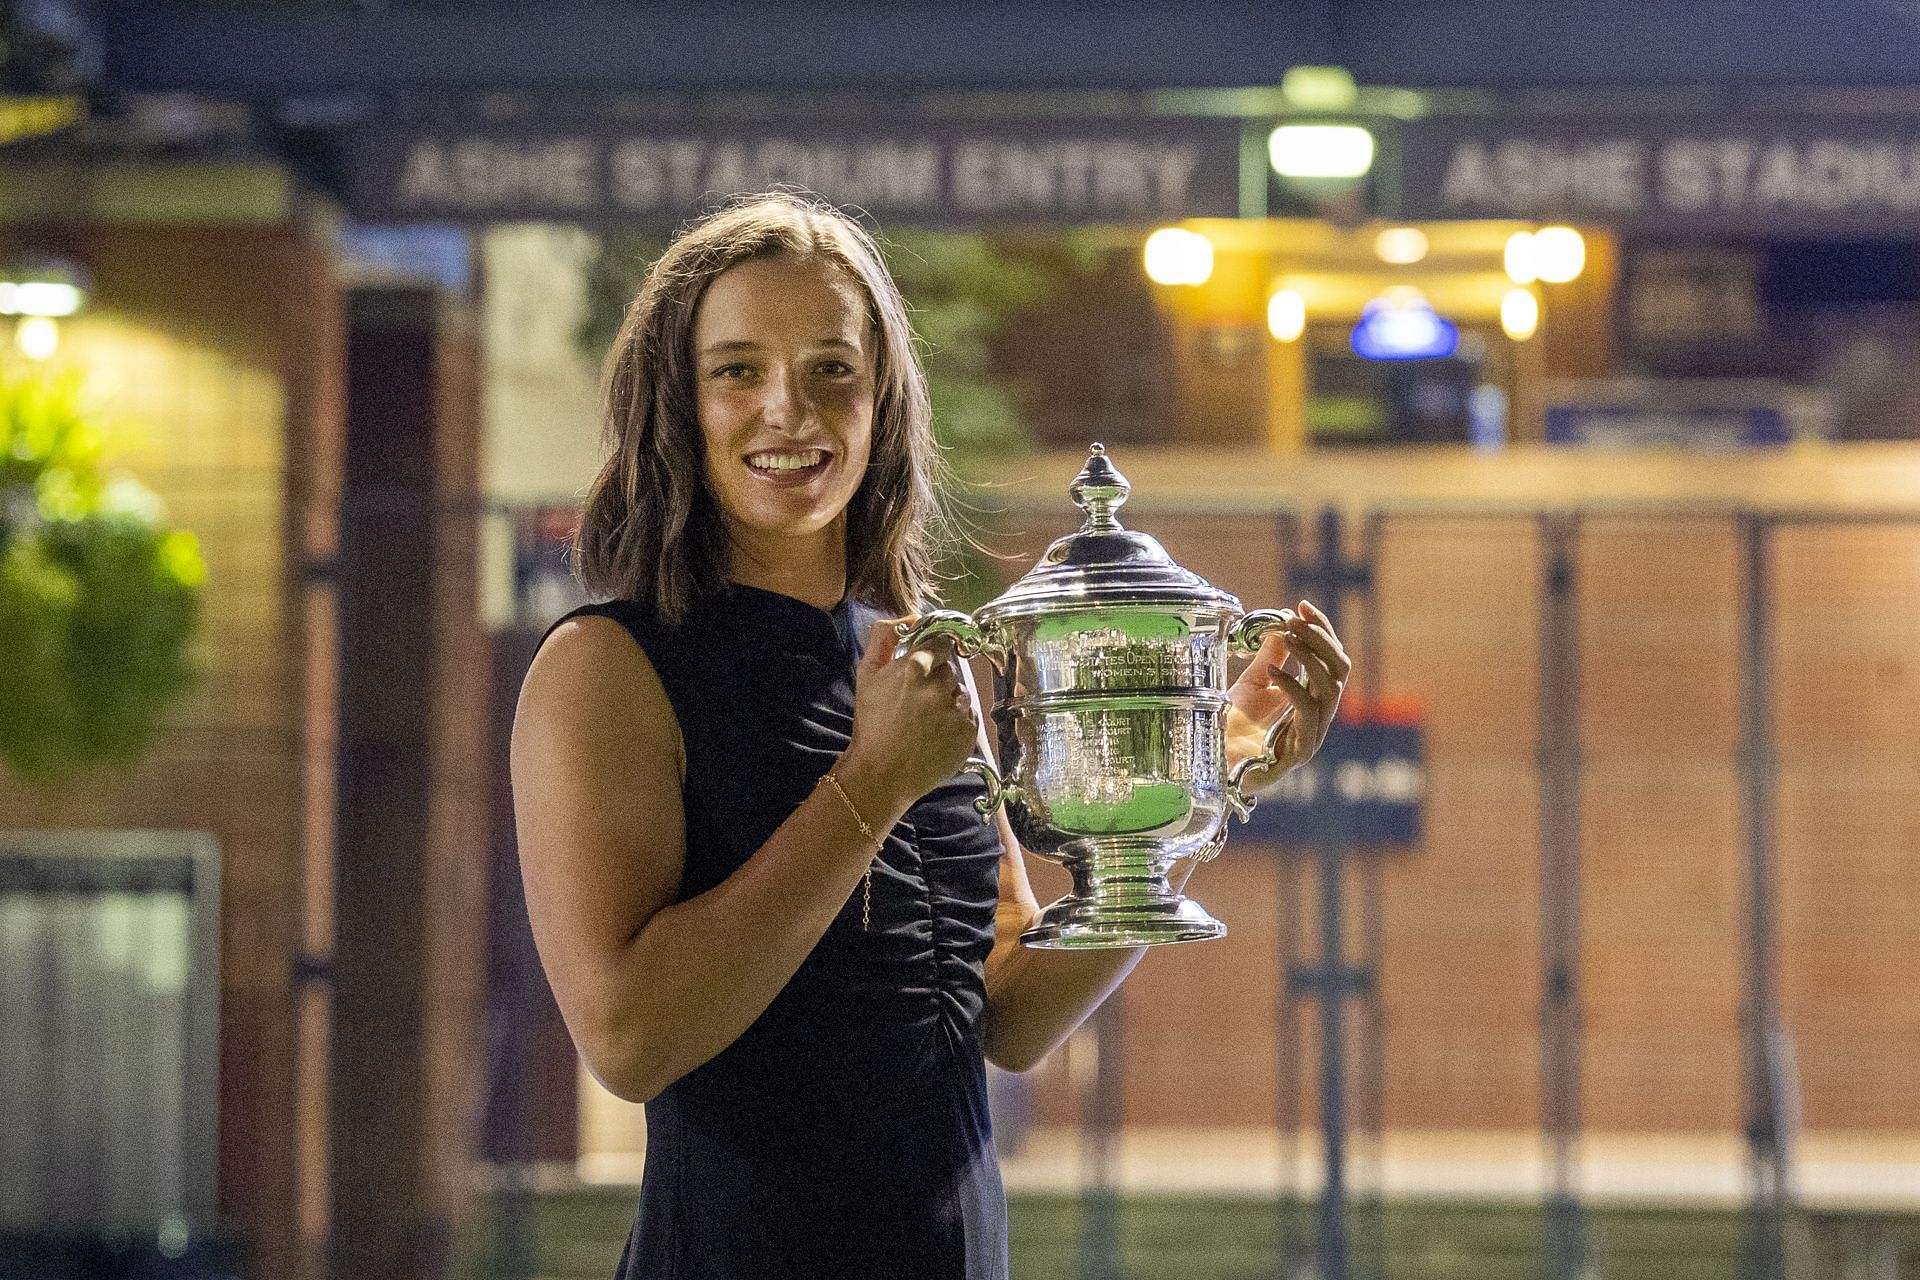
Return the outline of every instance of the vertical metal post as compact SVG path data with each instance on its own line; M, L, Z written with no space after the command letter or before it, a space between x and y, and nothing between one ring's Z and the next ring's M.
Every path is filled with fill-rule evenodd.
M1361 877L1360 910L1356 925L1360 945L1358 967L1363 979L1359 994L1361 1015L1356 1064L1358 1083L1354 1129L1356 1184L1353 1222L1355 1274L1374 1280L1386 1280L1386 1256L1382 1194L1383 1181L1382 1156L1384 1118L1384 1011L1377 978L1384 965L1384 909L1383 856L1378 850L1360 850L1358 864Z
M1355 1116L1357 1193L1352 1227L1356 1240L1356 1274L1372 1280L1385 1280L1387 1266L1382 1198L1385 1089L1384 1055L1385 1015L1378 977L1385 969L1384 855L1380 849L1359 848L1360 906L1356 927L1359 943L1359 968L1365 979L1360 994L1361 1017L1356 1068L1359 1076ZM1378 707L1385 688L1383 612L1379 602L1377 569L1384 532L1384 515L1370 511L1362 527L1356 591L1363 609L1356 637L1361 658L1356 683L1367 707Z
M1079 1274L1082 1280L1122 1280L1115 1151L1121 1115L1124 1080L1124 988L1116 988L1093 1017L1093 1041L1096 1058L1092 1082L1083 1102L1082 1189L1080 1215Z
M1325 1169L1319 1216L1319 1271L1321 1280L1346 1280L1346 1066L1343 985L1340 978L1344 965L1342 902L1344 895L1343 872L1347 850L1340 842L1328 838L1319 849L1320 905L1320 1115Z
M1542 1272L1544 1280L1578 1280L1586 1266L1585 1225L1576 1176L1580 1122L1582 1009L1579 988L1580 871L1580 779L1583 762L1580 741L1579 656L1575 556L1579 516L1557 512L1539 518L1545 565L1541 626L1541 652L1537 762L1539 770L1543 994L1541 1008L1542 1125L1547 1139L1549 1170Z
M1786 1268L1785 1222L1791 1206L1790 1145L1795 1120L1789 1046L1778 1016L1774 880L1776 859L1774 810L1777 781L1771 694L1772 676L1770 556L1773 524L1766 516L1747 514L1740 521L1744 571L1744 616L1741 688L1742 825L1747 855L1743 870L1744 919L1742 1031L1746 1073L1746 1135L1748 1144L1749 1192L1741 1270L1742 1280L1783 1280Z
M1307 1271L1310 1257L1302 1231L1300 1129L1302 1102L1302 994L1292 976L1304 966L1300 921L1300 896L1293 859L1284 856L1276 866L1279 980L1277 998L1277 1114L1280 1163L1280 1189L1276 1227L1276 1273L1283 1280L1293 1280ZM1302 577L1302 533L1298 519L1290 512L1279 516L1280 553L1287 566L1285 577L1290 591Z
M1325 1168L1318 1210L1317 1280L1348 1280L1347 1216L1348 1072L1345 1008L1349 995L1370 993L1375 983L1372 969L1347 964L1344 941L1345 890L1344 869L1354 853L1350 831L1337 829L1318 833L1316 868L1319 879L1319 957L1314 965L1290 963L1283 973L1283 1040L1290 1029L1284 1019L1290 1001L1306 995L1320 1002L1319 1109ZM1293 563L1288 574L1289 592L1316 592L1325 611L1337 620L1345 593L1371 587L1370 565L1349 565L1344 556L1340 511L1329 507L1320 514L1317 563ZM1282 1274L1287 1274L1289 1234L1282 1232ZM1283 518L1283 534L1299 532L1292 520ZM1289 1046L1281 1044L1283 1067ZM1283 1087L1282 1107L1289 1102Z
M1282 858L1276 869L1278 888L1278 947L1279 957L1277 1099L1281 1180L1276 1237L1277 1275L1288 1280L1302 1272L1308 1259L1299 1230L1301 1213L1300 1182L1301 1051L1302 997L1290 977L1301 965L1299 897L1292 860Z

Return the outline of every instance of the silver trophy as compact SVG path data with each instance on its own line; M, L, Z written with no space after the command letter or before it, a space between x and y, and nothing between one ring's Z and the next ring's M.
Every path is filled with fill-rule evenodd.
M945 636L963 657L986 654L995 669L994 720L1001 767L976 758L965 766L984 778L983 818L1003 804L1023 848L1067 867L1073 891L1047 907L1021 940L1033 948L1072 949L1150 945L1219 938L1227 927L1170 885L1169 871L1180 858L1209 859L1222 848L1230 812L1245 821L1256 802L1241 786L1249 769L1274 763L1274 744L1291 710L1267 732L1262 754L1225 768L1226 671L1229 651L1250 653L1289 616L1277 610L1243 611L1237 599L1173 562L1154 537L1123 528L1116 516L1131 487L1097 443L1069 493L1087 517L1081 531L1053 542L1030 573L972 615L940 609L899 627L902 651Z

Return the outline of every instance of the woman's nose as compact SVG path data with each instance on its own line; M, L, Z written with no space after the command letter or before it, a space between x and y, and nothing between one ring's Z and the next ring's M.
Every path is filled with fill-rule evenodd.
M805 416L807 408L804 388L799 379L789 371L781 369L770 374L762 384L763 392L761 406L762 417L770 425L789 426L798 424Z

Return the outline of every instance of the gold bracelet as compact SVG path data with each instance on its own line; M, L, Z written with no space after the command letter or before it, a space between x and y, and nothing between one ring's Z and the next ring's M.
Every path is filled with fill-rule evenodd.
M861 832L875 849L876 859L884 843L866 821L843 788L834 771L831 769L822 777L832 788L852 817ZM862 927L863 932L869 931L870 925L871 895L873 867L871 860L863 876Z

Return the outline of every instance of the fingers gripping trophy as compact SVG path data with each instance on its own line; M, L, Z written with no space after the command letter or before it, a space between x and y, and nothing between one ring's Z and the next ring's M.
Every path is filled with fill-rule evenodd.
M987 783L979 805L984 818L1002 804L1024 849L1066 866L1073 890L1046 908L1021 940L1030 947L1070 949L1150 945L1220 938L1227 929L1200 904L1173 889L1168 872L1181 858L1211 859L1225 843L1229 814L1245 821L1256 804L1246 785L1249 772L1274 765L1276 745L1294 712L1284 711L1267 732L1260 753L1226 768L1227 666L1230 653L1255 653L1266 635L1293 621L1286 610L1243 611L1235 597L1176 564L1153 536L1123 527L1117 515L1131 488L1097 442L1068 493L1087 518L1079 531L1054 542L1027 575L972 615L942 609L899 627L902 650L947 639L961 656L987 655L995 674L994 723L1001 768L979 758L966 764Z

